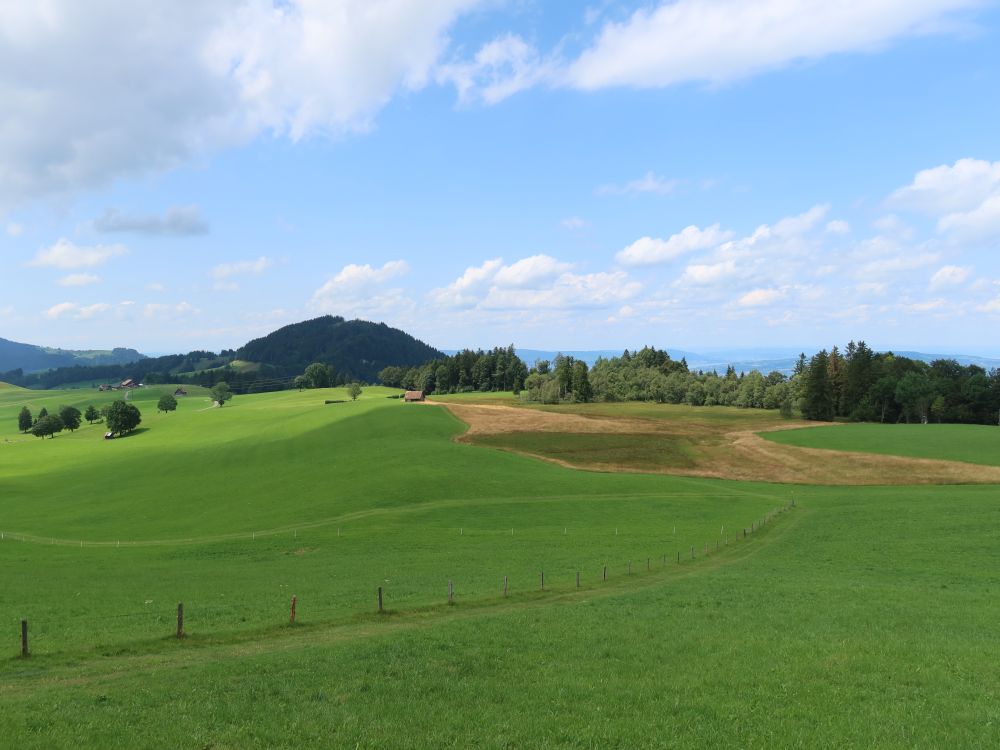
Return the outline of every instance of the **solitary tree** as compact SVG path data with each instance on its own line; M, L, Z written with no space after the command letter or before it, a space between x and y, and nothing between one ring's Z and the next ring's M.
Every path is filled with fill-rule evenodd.
M40 416L31 429L32 434L43 439L46 437L53 437L55 433L62 431L63 424L60 418L56 416L47 414L44 416Z
M91 424L98 419L100 415L97 409L93 405L89 405L86 410L84 414L84 418Z
M79 409L71 406L61 406L59 412L59 418L62 422L64 427L72 432L80 426L81 422L81 413Z
M299 375L294 378L293 382L293 386L300 391L311 386L310 379L303 375Z
M359 383L353 382L348 386L347 390L352 400L356 400L362 393L362 389Z
M122 400L117 400L110 405L106 420L107 428L109 432L121 435L133 431L141 422L141 414L137 407Z
M212 388L211 393L213 399L220 407L224 405L224 403L232 398L232 394L228 385L225 381L221 381Z
M19 430L24 433L26 433L31 429L33 422L31 413L27 406L24 406L20 411L18 419Z
M172 394L163 394L158 401L158 411L169 412L177 409L177 400Z

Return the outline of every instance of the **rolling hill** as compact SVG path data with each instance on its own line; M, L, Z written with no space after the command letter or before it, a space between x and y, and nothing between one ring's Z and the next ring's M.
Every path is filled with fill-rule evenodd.
M441 352L408 334L385 324L359 320L348 321L338 316L324 316L283 327L263 337L250 341L236 352L236 359L273 366L287 374L301 373L311 362L323 362L332 366L339 374L374 382L379 371L388 366L414 366L442 356Z
M0 338L0 372L20 369L27 373L43 371L59 367L112 365L130 363L143 359L144 355L134 349L126 348L115 348L111 350L70 350L45 347L17 342Z

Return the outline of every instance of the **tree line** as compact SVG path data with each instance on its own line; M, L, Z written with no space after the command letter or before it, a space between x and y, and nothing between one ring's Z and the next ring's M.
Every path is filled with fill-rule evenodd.
M526 377L523 399L545 403L601 401L645 401L703 406L719 405L746 408L778 409L789 418L798 410L806 420L831 420L839 417L859 421L900 422L946 422L1000 424L1000 370L987 371L976 365L963 366L954 360L942 358L929 363L892 354L874 352L863 342L851 342L841 351L836 346L807 358L803 352L790 377L776 370L766 375L757 371L738 373L730 366L724 374L691 370L684 359L673 360L667 352L649 347L633 352L626 351L619 357L599 358L591 369L585 362L563 355L537 362Z
M525 363L516 355L514 345L504 348L500 346L488 351L466 349L451 356L438 357L419 366L409 368L392 366L382 369L378 375L379 382L386 386L422 391L426 394L441 393L512 391L517 394L523 389L529 372Z

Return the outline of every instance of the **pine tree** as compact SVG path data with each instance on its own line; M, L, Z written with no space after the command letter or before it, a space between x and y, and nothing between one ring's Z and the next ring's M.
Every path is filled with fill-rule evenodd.
M31 413L27 406L23 406L19 414L18 421L19 430L24 433L26 433L31 429L33 422Z
M832 390L829 375L829 354L824 350L811 358L806 374L803 404L803 415L808 419L814 420L831 421L834 416L834 408Z

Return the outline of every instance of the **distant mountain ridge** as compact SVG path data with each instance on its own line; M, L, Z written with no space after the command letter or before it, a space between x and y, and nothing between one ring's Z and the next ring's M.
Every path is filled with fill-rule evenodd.
M115 348L111 350L73 350L45 347L17 342L0 338L0 372L19 369L27 373L37 372L62 367L71 367L77 365L95 366L101 365L126 364L142 360L146 356L132 348Z

